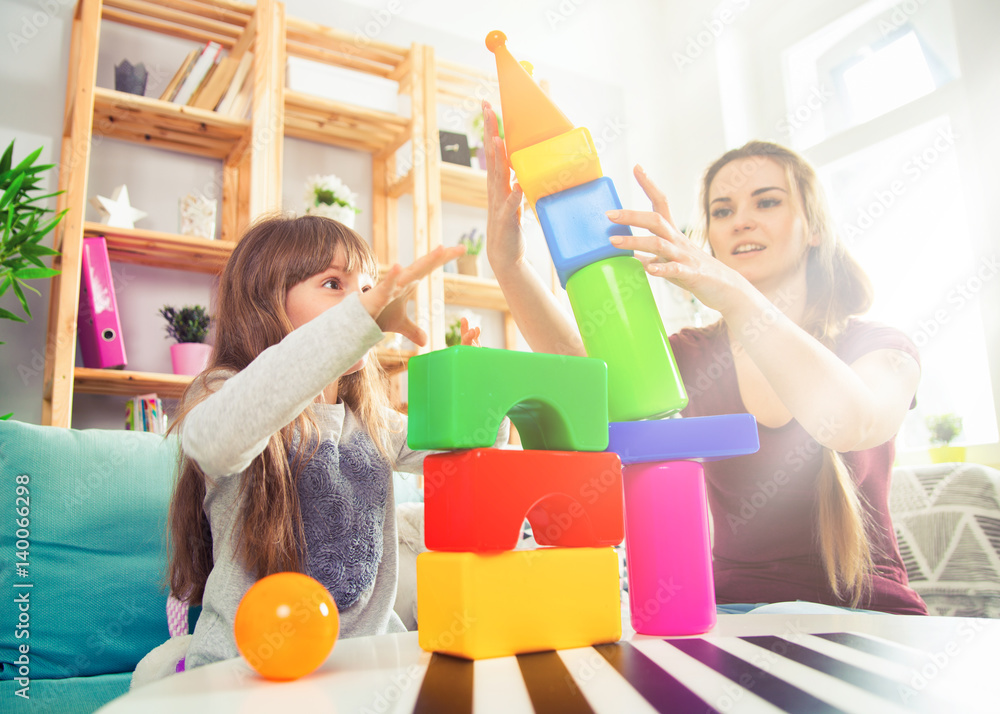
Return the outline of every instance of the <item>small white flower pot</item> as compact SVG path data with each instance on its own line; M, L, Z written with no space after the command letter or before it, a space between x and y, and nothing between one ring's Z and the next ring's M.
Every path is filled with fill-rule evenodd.
M306 210L306 214L326 217L337 221L354 230L356 213L353 209L334 204L334 205L321 204L317 206L309 206Z

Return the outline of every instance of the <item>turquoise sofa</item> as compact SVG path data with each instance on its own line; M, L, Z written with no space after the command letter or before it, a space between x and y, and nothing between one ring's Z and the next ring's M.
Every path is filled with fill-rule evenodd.
M5 712L91 712L127 691L134 666L149 650L167 640L164 534L177 460L177 439L130 431L60 429L9 421L0 423L0 590L0 698Z
M144 655L169 637L166 613L166 549L167 515L177 467L177 438L120 430L77 430L0 421L0 593L0 712L57 712L61 714L89 714L128 690L133 669ZM422 501L415 476L395 474L394 489L396 504ZM201 608L192 608L188 622L191 630Z

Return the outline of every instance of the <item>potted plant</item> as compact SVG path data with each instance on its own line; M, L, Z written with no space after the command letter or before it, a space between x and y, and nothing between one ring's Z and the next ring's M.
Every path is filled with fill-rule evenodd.
M43 148L38 149L13 167L13 140L0 158L0 267L0 297L10 288L15 295L26 318L32 318L24 290L29 290L39 295L39 291L25 281L49 278L59 274L59 270L46 267L42 258L59 255L58 251L40 245L40 241L55 228L65 214L65 210L44 221L44 216L53 211L35 204L39 201L58 195L61 191L38 196L29 195L38 190L39 174L50 169L53 165L34 165ZM0 318L24 323L25 319L13 312L0 307ZM0 419L8 419L11 414L5 414Z
M930 433L931 447L929 451L932 463L964 462L965 458L965 447L950 446L951 442L961 433L963 426L961 417L953 413L927 416L925 423Z
M459 345L461 344L461 318L455 318L449 325L446 333L445 340L448 347Z
M357 196L344 183L340 178L334 175L320 176L316 175L307 179L305 197L306 207L305 212L310 215L319 215L333 219L353 229L356 215L360 210L357 206Z
M177 341L171 348L171 359L174 374L194 376L202 372L207 366L212 349L211 345L205 344L211 320L204 307L199 305L176 308L166 305L158 311L167 322L166 330L169 337Z
M466 253L457 258L458 273L465 275L479 276L479 255L483 247L483 236L476 237L476 230L474 227L469 233L463 234L459 240L459 244L466 246Z

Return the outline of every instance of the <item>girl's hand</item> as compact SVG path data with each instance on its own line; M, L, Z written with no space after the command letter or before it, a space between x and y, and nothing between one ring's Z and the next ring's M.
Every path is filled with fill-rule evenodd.
M479 339L481 333L481 329L479 326L470 328L468 318L462 317L460 322L461 340L461 345L481 346Z
M427 343L427 333L412 321L407 314L406 305L416 288L419 281L441 266L465 253L465 246L460 245L447 248L440 246L413 262L410 266L403 268L397 264L392 267L375 287L361 295L360 300L381 329L385 332L398 332L420 346Z
M524 260L525 246L521 231L520 219L523 194L520 187L515 183L511 186L511 170L504 142L499 138L497 117L490 104L484 100L482 104L484 121L484 145L487 167L487 186L489 213L488 217L486 251L489 262L495 273Z
M754 289L744 277L694 244L676 228L665 196L640 167L635 166L634 175L652 204L652 212L621 210L607 212L608 218L616 224L627 225L648 230L653 235L613 236L610 241L618 248L651 253L653 257L635 256L643 262L649 275L662 277L693 294L705 305L724 314L741 302L741 296Z

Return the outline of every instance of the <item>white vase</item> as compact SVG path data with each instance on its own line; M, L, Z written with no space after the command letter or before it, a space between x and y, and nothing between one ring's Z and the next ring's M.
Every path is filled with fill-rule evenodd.
M306 210L306 214L326 217L337 221L353 230L355 225L355 218L356 214L354 209L335 204L330 205L324 204L309 206Z

